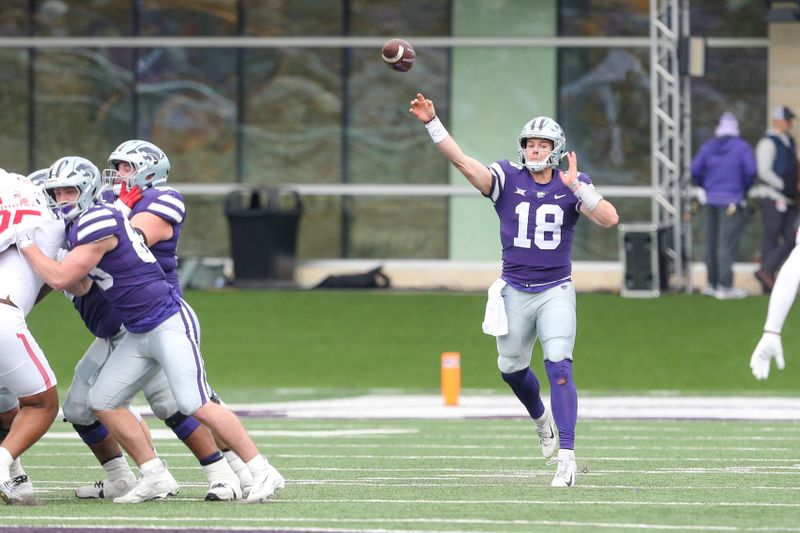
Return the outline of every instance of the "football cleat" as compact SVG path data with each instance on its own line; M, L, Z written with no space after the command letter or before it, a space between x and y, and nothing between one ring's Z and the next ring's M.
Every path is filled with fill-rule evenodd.
M31 482L26 474L22 474L12 478L11 483L17 492L24 497L28 497L33 496L34 492L33 486Z
M577 464L574 457L574 453L570 454L560 453L567 450L561 450L557 460L558 465L556 473L551 483L551 487L571 487L575 485L576 474L577 470Z
M24 501L23 495L18 492L13 483L13 480L9 480L0 484L0 499L7 504L11 504Z
M268 464L263 470L253 475L253 484L247 498L247 502L262 502L275 493L278 489L282 489L285 485L285 479L272 465Z
M75 495L81 499L113 499L125 494L135 487L137 483L136 478L132 471L127 471L124 475L113 480L107 478L104 480L98 481L91 485L78 486L75 490Z
M158 499L162 499L178 494L180 488L177 482L162 461L162 465L142 475L135 487L125 494L112 500L116 503L138 503Z
M239 486L238 478L234 482L224 482L224 481L213 483L210 487L205 497L205 501L231 501L239 499L242 497L242 492Z
M540 445L544 458L549 458L553 456L558 449L559 445L558 431L549 408L546 407L544 415L543 415L545 419L541 425L536 424L536 429L538 436Z

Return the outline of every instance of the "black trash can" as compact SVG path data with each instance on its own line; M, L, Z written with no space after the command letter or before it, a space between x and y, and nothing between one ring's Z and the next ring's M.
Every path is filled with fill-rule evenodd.
M233 260L235 284L257 284L273 282L292 282L294 275L298 230L303 208L299 194L295 191L282 190L271 188L255 188L247 190L234 191L226 197L225 212L230 228L231 255Z

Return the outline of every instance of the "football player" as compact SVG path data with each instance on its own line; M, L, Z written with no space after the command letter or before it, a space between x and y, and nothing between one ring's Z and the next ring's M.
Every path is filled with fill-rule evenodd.
M67 220L67 241L69 252L60 263L46 257L32 241L28 231L16 231L18 248L45 282L56 290L72 287L71 293L81 297L88 292L92 283L96 284L118 314L128 333L109 356L88 392L88 404L96 416L139 466L142 476L134 488L113 500L118 503L133 503L164 497L178 489L177 485L146 439L140 425L128 410L120 408L162 368L181 413L193 416L221 437L247 463L254 481L247 501L262 501L284 485L284 479L259 451L236 416L226 408L212 401L199 344L199 326L192 310L178 295L141 236L119 210L106 204L92 204L101 183L95 166L94 172L78 171L62 175L54 167L45 187Z
M42 189L31 184L25 177L0 171L0 259L0 354L0 473L0 499L8 503L19 501L32 494L33 488L21 468L19 456L36 442L49 428L58 413L58 399L55 377L45 356L28 329L25 319L42 292L43 281L20 255L14 245L16 228L24 226L47 258L55 257L64 240L64 224L50 211L46 197Z
M766 320L762 336L754 350L751 356L750 365L754 377L759 380L768 378L772 359L780 371L785 367L781 334L787 316L796 298L800 284L800 229L796 234L796 242L795 246L780 269L770 295Z
M126 141L111 153L108 162L116 168L106 170L107 182L119 193L119 198L109 189L103 197L125 213L153 251L169 282L179 294L181 290L177 272L177 244L185 215L182 195L174 189L158 186L166 182L170 167L169 160L159 148L148 141ZM73 298L73 302L87 326L97 338L78 363L63 409L66 417L94 453L106 472L106 479L75 489L79 498L115 498L129 491L136 481L116 442L88 407L88 392L90 384L109 354L125 335L120 318L94 284L86 295ZM214 501L238 499L249 492L250 474L245 464L229 449L222 455L208 429L195 420L180 413L162 370L142 389L155 414L169 426L197 457L211 485L205 499ZM69 167L63 167L61 172L70 172ZM238 477L231 469L231 465L239 472Z
M557 457L558 467L551 484L555 487L574 486L577 467L574 452L574 437L577 415L577 394L572 372L573 351L576 333L576 299L571 277L571 252L575 225L582 214L601 227L610 228L618 223L616 208L595 190L589 177L577 171L577 155L573 152L566 153L566 138L561 126L549 117L536 117L526 123L517 139L518 162L500 160L486 166L464 153L437 117L433 101L418 93L411 102L410 113L423 123L438 149L467 179L479 192L491 200L499 218L502 250L502 275L490 289L483 331L496 336L499 369L502 377L528 411L535 422L543 455L549 459L560 445ZM552 412L541 402L539 381L530 367L533 344L538 337L541 341L545 360L545 368L551 387L550 403ZM569 169L565 172L557 167L566 155Z

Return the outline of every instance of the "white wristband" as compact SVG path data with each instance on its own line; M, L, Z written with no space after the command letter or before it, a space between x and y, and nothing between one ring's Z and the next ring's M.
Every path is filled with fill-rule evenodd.
M574 193L577 198L585 205L589 211L593 211L603 198L591 185L582 182L581 184Z
M449 133L443 125L437 115L436 117L424 125L425 126L433 142L437 144L443 141L449 134Z

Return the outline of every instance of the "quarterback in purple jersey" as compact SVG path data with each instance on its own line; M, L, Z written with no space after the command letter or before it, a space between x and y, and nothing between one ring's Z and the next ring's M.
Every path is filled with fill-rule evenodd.
M17 246L40 277L57 291L67 288L75 295L86 295L92 283L97 285L114 308L128 332L124 339L113 350L88 393L88 404L97 417L136 462L143 474L136 486L113 501L120 503L134 503L167 496L177 490L177 484L149 444L136 420L128 410L119 408L147 383L161 367L165 372L179 409L186 416L192 415L220 436L246 462L254 481L247 501L262 501L284 485L283 477L260 453L236 416L223 406L211 402L204 364L199 348L199 328L195 315L168 282L156 259L125 216L112 206L92 203L100 186L99 177L85 170L62 177L53 172L45 187L68 222L67 237L69 252L60 263L45 257L24 232L17 234Z
M582 214L596 224L608 228L618 224L616 208L595 190L589 177L577 171L577 157L574 152L566 153L566 138L560 125L548 117L536 117L525 124L517 140L518 162L500 160L486 166L463 152L436 115L433 102L419 93L411 102L409 111L424 124L437 148L468 180L475 188L492 201L500 221L500 237L502 249L502 276L490 287L483 332L496 336L499 369L503 378L533 418L544 457L549 458L557 452L558 467L550 486L565 487L574 486L577 469L574 451L574 436L577 417L577 392L571 373L576 330L575 291L571 279L571 254L575 223ZM530 367L533 344L538 337L542 345L546 371L550 384L550 409L541 401L539 381ZM566 155L569 169L565 173L557 167Z

